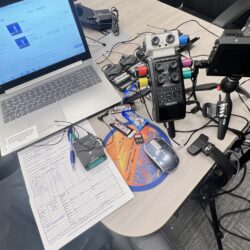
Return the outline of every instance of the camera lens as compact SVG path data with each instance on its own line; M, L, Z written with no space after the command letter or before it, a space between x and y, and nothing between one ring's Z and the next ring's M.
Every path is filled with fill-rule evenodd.
M173 34L168 34L166 38L166 42L169 43L173 43L175 40L175 38Z
M154 36L151 41L153 46L155 46L159 45L160 41L160 38L158 36Z

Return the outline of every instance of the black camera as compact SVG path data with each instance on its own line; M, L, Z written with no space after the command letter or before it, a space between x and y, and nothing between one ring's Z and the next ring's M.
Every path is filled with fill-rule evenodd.
M207 69L207 75L232 77L236 76L241 77L250 77L250 37L244 36L242 30L225 30L222 36L218 39L216 41L212 51L211 52L208 61L209 65Z

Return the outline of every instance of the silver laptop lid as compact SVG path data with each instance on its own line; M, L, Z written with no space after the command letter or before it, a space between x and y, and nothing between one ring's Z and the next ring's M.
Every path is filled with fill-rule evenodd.
M11 0L12 4L3 4L8 1L3 1L0 5L0 32L1 36L0 41L0 94L6 90L75 62L91 58L89 50L72 0L29 0L15 1Z

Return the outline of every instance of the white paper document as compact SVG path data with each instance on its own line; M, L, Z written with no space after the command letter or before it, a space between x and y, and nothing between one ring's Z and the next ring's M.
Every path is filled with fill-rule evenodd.
M108 159L92 170L86 171L77 158L75 166L71 166L69 158L70 145L66 133L59 144L51 145L58 142L63 135L63 131L45 140L27 148L19 152L18 155L27 190L29 195L31 207L44 245L45 249L59 249L118 208L133 198L133 194L108 155ZM80 125L90 132L94 133L89 123L86 121ZM86 132L77 128L82 137Z

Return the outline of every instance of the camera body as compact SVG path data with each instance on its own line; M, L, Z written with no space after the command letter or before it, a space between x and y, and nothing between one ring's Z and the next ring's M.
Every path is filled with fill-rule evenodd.
M178 30L155 35L146 35L143 43L151 82L151 90L153 106L153 117L156 122L167 122L185 118L186 113L186 104L184 88L184 84L182 70L182 65L180 55L176 53L176 50L180 44L179 35Z
M210 54L208 61L209 61L209 65L207 69L207 75L232 77L236 76L241 77L250 77L250 37L243 34L241 30L225 30L223 34L220 38L216 40L213 48Z

